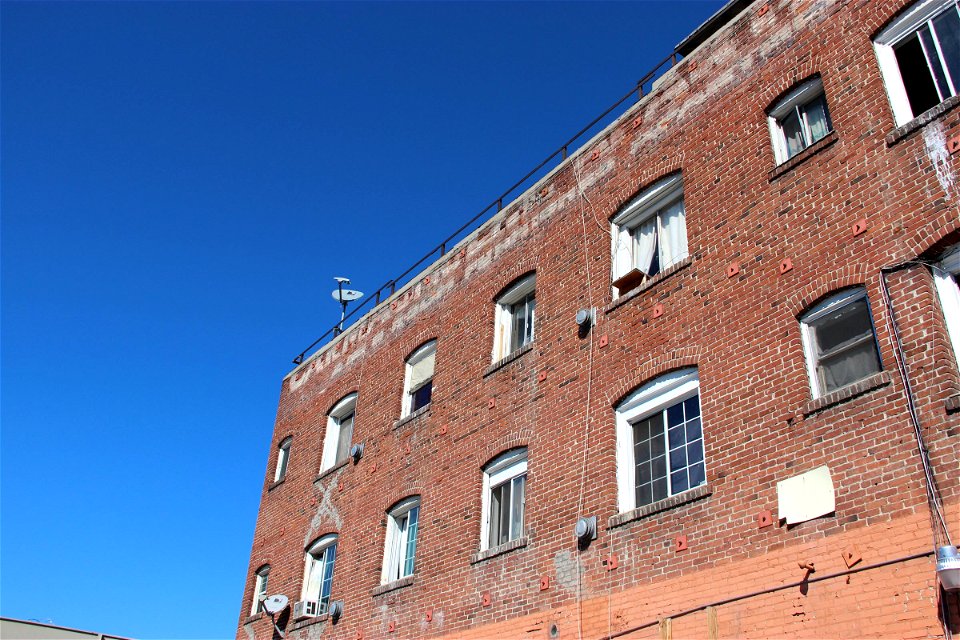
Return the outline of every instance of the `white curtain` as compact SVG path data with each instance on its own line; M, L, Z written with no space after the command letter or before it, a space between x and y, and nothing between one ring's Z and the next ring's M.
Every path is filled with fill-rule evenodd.
M668 206L661 214L662 233L661 242L661 269L665 269L686 257L688 252L687 239L685 225L685 213L682 199Z
M614 268L615 278L619 278L628 272L633 268L633 250L634 240L630 229L624 226L615 228L614 261Z
M649 273L656 246L657 218L653 218L642 223L635 233L635 267L645 273Z
M319 599L321 587L323 563L322 561L323 555L322 551L319 559L311 555L309 560L310 566L306 594L308 599Z
M433 377L435 365L435 351L430 351L427 355L423 357L418 361L410 365L410 373L409 390L413 391L417 389Z

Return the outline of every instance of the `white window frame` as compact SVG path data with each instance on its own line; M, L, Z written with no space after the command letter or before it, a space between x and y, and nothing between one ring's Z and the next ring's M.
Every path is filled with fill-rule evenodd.
M310 600L318 602L318 615L326 613L331 599L332 583L335 568L338 534L328 534L319 538L305 549L305 568L301 596L301 600L305 601ZM325 577L329 566L330 577L327 581ZM315 583L315 588L311 590L311 582ZM325 582L328 587L325 594Z
M292 442L292 436L283 439L278 447L278 451L274 476L274 482L278 482L285 479L289 463L289 459Z
M790 155L787 145L786 136L783 129L783 120L792 113L796 114L800 122L804 145L804 150L833 131L833 127L821 77L816 77L803 82L779 101L768 111L768 123L772 144L777 165L782 164L801 152ZM829 127L826 134L816 140L812 140L812 133L809 125L807 107L821 96L824 100L826 121Z
M935 284L940 300L949 339L954 352L957 364L960 365L960 290L956 279L960 274L960 243L949 249L938 265L933 268Z
M495 336L492 356L494 363L506 357L535 340L535 303L536 273L530 273L512 285L497 297L495 308ZM530 335L529 339L515 346L513 332L514 317L520 304L525 305L526 317Z
M386 584L411 575L415 572L416 547L419 535L419 513L421 501L419 496L413 496L399 502L387 512L387 528L385 542L384 560L381 577L381 584ZM413 533L411 543L411 528ZM411 519L414 523L411 527Z
M254 615L262 611L263 601L267 596L267 586L270 569L270 565L262 565L255 573L255 577L250 615Z
M328 413L320 473L331 468L346 458L346 456L338 457L337 453L340 446L342 427L343 422L349 417L353 422L350 426L351 441L355 422L355 418L357 398L357 393L351 393L339 401ZM348 451L351 443L348 442L346 447Z
M413 405L416 392L428 384L432 387L435 368L435 361L437 344L437 340L432 340L417 348L407 359L405 365L405 374L401 417L405 417L415 410ZM426 366L430 373L428 378L417 380L414 387L414 377L420 367ZM429 406L429 401L422 406Z
M659 376L632 393L616 407L616 444L618 499L618 509L622 513L636 509L636 464L634 446L634 424L700 393L698 369L694 367L679 370ZM668 497L682 492L673 492L670 484L669 449L666 462L667 466ZM701 409L701 439L705 441L704 433L703 414ZM704 445L704 484L706 477L707 466ZM697 487L691 487L683 491L688 491Z
M682 174L676 173L659 180L642 191L611 219L612 255L612 279L615 281L638 267L637 263L639 259L636 235L643 224L653 218L657 219L655 232L657 240L654 249L658 251L659 274L689 256L688 236L686 230L686 214ZM664 236L663 213L679 200L680 204L680 216L682 220L682 233L677 234L676 243L667 242L667 253L660 255L664 250ZM615 292L619 295L623 293L614 287Z
M895 45L921 29L925 23L951 6L958 6L957 0L923 0L912 7L882 31L873 41L875 51L893 112L896 125L901 126L922 114L914 114L910 105L894 50ZM953 95L957 95L959 87L953 86ZM960 79L952 79L955 86Z
M800 318L802 337L809 381L813 398L818 398L841 389L836 389L829 392L825 392L825 386L818 373L819 361L815 336L812 323L847 305L862 299L867 302L867 311L871 327L872 342L877 354L877 360L880 367L878 371L882 371L882 361L880 357L876 331L873 321L872 312L866 290L863 286L844 290L832 295L821 302L808 311ZM848 384L855 384L858 380Z
M501 543L491 545L490 532L491 503L493 490L521 476L526 476L527 470L527 448L520 448L505 452L486 465L483 472L481 521L481 551L497 546ZM509 538L508 542L524 536L526 515L525 510L526 492L526 479L524 482L523 503L520 510L521 515L520 536Z

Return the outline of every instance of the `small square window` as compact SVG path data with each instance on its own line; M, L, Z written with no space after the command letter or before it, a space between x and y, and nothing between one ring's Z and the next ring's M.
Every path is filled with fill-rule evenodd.
M902 125L958 93L960 86L960 10L957 0L925 0L915 4L884 29L874 40L874 46L897 126Z
M616 408L619 509L623 513L697 487L706 482L703 436L699 399L699 385L697 369L685 369L659 377L635 391Z
M485 467L483 479L483 490L481 551L518 539L524 535L525 492L527 463L527 452L524 448L507 452L500 456Z
M317 602L316 607L309 607L317 616L327 612L329 606L338 537L334 534L321 537L308 547L306 553L304 584L302 596L302 600Z
M824 137L833 130L832 122L820 78L814 78L800 85L768 111L768 119L776 161L778 165L783 163Z
M613 258L613 285L620 296L687 257L688 251L682 178L679 173L659 181L645 189L612 218Z
M497 297L495 325L495 337L493 355L494 362L502 359L530 343L534 340L535 309L536 305L535 292L535 274L531 273L515 283Z
M407 576L413 575L415 566L415 558L418 530L420 502L419 496L404 500L388 512L385 554L381 583L386 584Z
M859 381L881 371L881 364L866 292L863 288L857 288L833 295L806 313L801 319L802 333L813 397L820 397Z
M290 450L292 442L292 438L289 437L282 441L278 448L277 460L275 470L274 482L278 482L284 479L286 474L289 461Z
M263 602L267 597L267 586L270 569L269 565L265 565L256 571L253 595L253 600L251 608L251 616L264 610Z
M320 472L324 471L347 459L352 442L357 395L356 393L347 396L338 402L331 410L328 415L326 431Z
M416 350L406 361L402 416L406 416L429 404L432 398L433 384L433 379L435 367L436 341L430 341Z

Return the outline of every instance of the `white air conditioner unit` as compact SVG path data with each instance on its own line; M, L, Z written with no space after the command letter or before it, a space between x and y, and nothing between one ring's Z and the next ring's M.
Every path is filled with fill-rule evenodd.
M294 618L297 619L311 617L316 617L322 614L320 601L312 600L297 601L294 606Z

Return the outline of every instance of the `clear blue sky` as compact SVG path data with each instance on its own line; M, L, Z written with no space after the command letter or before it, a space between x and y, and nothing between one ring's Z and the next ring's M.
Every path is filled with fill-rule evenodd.
M722 3L716 1L657 3L1 3L2 73L0 80L2 187L2 446L0 614L142 638L228 638L235 633L281 380L294 356L335 321L339 311L330 297L334 275L348 275L356 288L370 292L403 269L479 210L622 94Z

